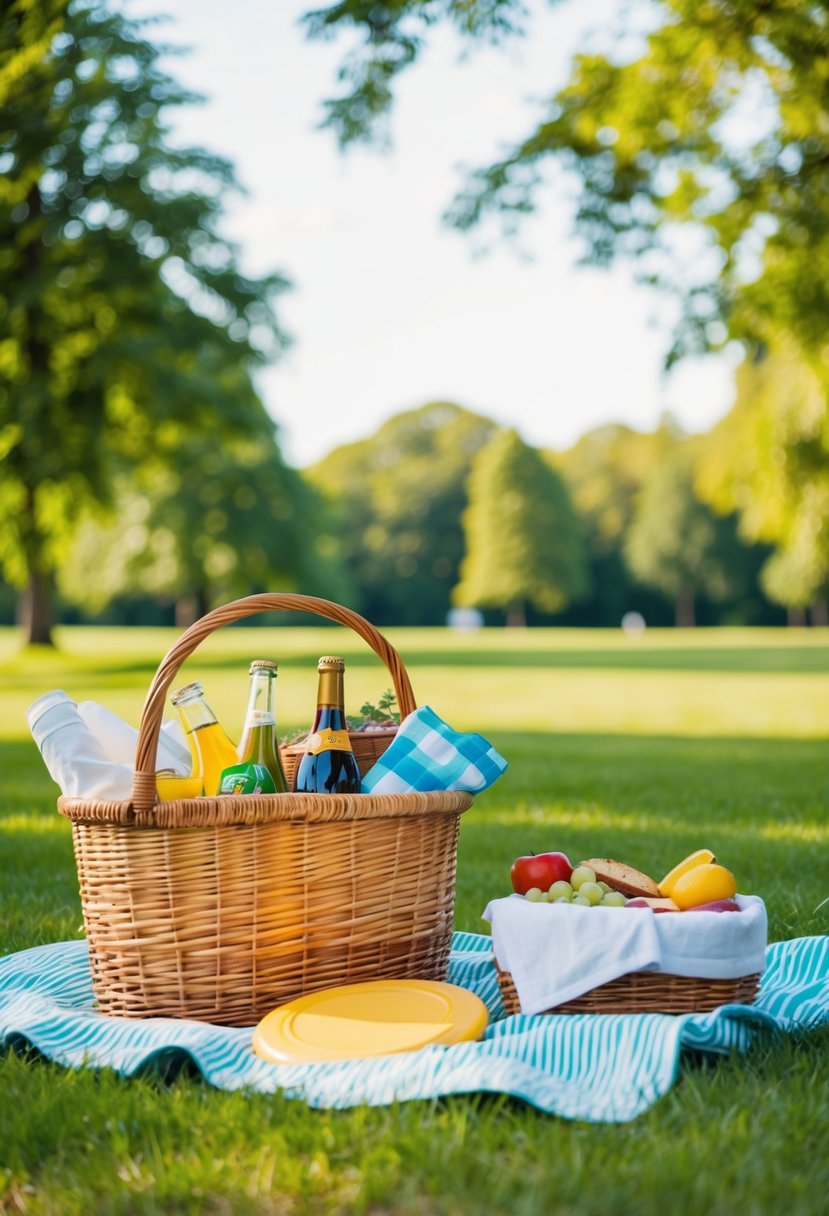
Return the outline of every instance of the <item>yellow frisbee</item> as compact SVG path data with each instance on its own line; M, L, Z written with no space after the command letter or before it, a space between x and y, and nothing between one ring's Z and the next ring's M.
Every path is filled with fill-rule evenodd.
M439 981L392 979L345 985L310 993L279 1007L265 1016L255 1029L252 1046L255 1054L272 1063L289 1064L365 1058L415 1050L434 1044L446 1045L481 1038L488 1021L486 1006L476 995L459 986Z

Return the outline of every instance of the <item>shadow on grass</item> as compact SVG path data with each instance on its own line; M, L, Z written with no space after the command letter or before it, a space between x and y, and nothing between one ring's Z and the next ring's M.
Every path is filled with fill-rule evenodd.
M566 644L526 649L500 648L489 638L485 646L462 640L456 649L414 647L404 657L407 668L498 668L568 670L673 671L769 674L829 674L829 647L798 646L707 647L703 644L692 647L650 648L634 644L625 649L605 648L570 649ZM144 657L134 660L113 658L104 671L89 656L55 651L55 659L64 679L68 673L95 673L95 680L107 687L131 677L145 677L148 684L165 654L161 648L156 660ZM257 630L250 630L250 657L264 653L285 668L315 670L320 650L293 651L289 632L286 636L288 654L280 650L278 630L261 638ZM246 659L239 654L212 652L209 645L188 658L186 667L207 670L246 670ZM378 657L353 634L340 644L351 668L377 665ZM15 668L14 676L16 687L43 691L44 673L41 667L29 671Z

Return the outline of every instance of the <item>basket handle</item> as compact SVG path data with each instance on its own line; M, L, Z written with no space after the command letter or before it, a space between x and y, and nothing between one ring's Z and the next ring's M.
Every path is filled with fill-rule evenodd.
M368 620L351 610L328 600L300 594L272 594L264 593L238 599L207 613L186 630L161 661L147 693L139 726L132 794L133 808L137 816L152 811L156 796L155 760L163 711L169 686L183 662L209 634L224 625L261 612L285 610L311 612L353 629L380 658L390 674L402 718L412 712L416 705L408 675L399 654Z

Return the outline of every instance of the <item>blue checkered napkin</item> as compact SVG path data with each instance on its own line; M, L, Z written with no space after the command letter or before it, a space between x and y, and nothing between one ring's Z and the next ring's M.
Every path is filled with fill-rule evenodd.
M361 788L364 793L402 793L416 791L460 790L478 793L490 786L507 768L507 762L481 735L457 732L444 721L428 706L422 706L405 718L391 744L363 779Z

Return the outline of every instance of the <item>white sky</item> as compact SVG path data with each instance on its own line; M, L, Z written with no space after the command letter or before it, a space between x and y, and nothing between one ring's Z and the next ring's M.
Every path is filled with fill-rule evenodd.
M736 353L690 361L665 378L661 363L669 344L669 303L634 283L629 268L606 271L578 268L565 182L544 195L539 213L522 230L520 244L532 261L500 243L485 257L475 257L475 240L442 227L440 217L462 179L458 166L485 164L532 128L542 98L565 79L568 58L594 27L605 29L620 0L568 0L555 8L534 0L529 36L506 50L482 47L468 52L450 30L435 30L428 54L401 78L391 128L392 152L339 151L331 132L318 130L322 98L333 94L345 43L308 42L296 22L315 3L296 0L119 0L130 16L165 13L173 19L158 29L157 39L189 45L192 53L168 64L176 79L209 97L205 105L180 112L175 137L231 157L248 195L233 204L226 229L241 247L243 265L250 273L279 269L295 283L279 302L280 319L295 341L289 353L259 379L263 398L279 425L285 457L300 466L316 461L336 445L366 436L396 412L444 398L518 428L528 443L563 449L591 427L613 420L651 430L667 408L690 430L706 430L731 406Z

